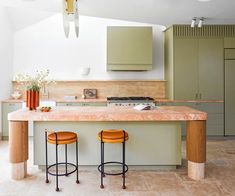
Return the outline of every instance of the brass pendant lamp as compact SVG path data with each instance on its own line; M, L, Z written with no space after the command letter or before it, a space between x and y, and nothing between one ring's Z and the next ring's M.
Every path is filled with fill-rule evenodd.
M76 37L80 36L79 35L79 22L78 5L77 0L63 0L63 23L65 35L68 38L70 30L70 22L74 22L75 28Z

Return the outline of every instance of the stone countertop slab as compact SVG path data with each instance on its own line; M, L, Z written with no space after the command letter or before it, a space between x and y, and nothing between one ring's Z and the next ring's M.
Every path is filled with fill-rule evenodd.
M163 99L159 99L155 98L154 101L156 103L169 103L182 102L197 103L222 103L225 101L221 100L175 100Z
M140 111L136 110L131 107L64 107L61 106L57 107L52 107L51 112L42 112L39 110L34 111L30 111L27 109L22 109L12 112L8 114L8 120L13 121L77 121L77 122L81 121L85 122L90 121L90 122L95 121L179 121L202 120L207 120L207 113L189 107L183 106L165 106L157 107L151 110L144 110Z

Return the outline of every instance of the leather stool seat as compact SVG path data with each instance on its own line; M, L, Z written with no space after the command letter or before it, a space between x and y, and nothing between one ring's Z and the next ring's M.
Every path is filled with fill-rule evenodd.
M102 142L107 143L122 143L124 140L124 134L123 130L103 130L102 135ZM125 140L126 142L129 138L128 134L129 133L125 132ZM101 141L101 132L99 132L98 135L98 140Z
M78 140L77 138L77 134L73 132L70 132L62 131L60 132L52 133L48 135L48 143L55 144L56 144L56 133L57 135L57 143L60 144L68 144L76 142Z

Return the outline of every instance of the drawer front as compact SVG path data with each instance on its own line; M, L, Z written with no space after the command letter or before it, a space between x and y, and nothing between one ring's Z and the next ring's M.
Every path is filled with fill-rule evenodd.
M86 103L82 103L82 106L107 106L107 103L105 102L90 102Z

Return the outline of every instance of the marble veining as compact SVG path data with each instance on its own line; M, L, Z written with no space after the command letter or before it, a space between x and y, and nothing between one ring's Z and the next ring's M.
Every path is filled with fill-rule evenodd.
M131 107L53 107L50 112L42 112L39 110L34 111L30 111L27 109L21 109L14 112L8 114L8 120L17 121L29 121L27 120L36 121L177 121L200 120L207 120L207 113L189 107L183 106L161 106L155 108L151 110L146 110L140 111L136 110Z

